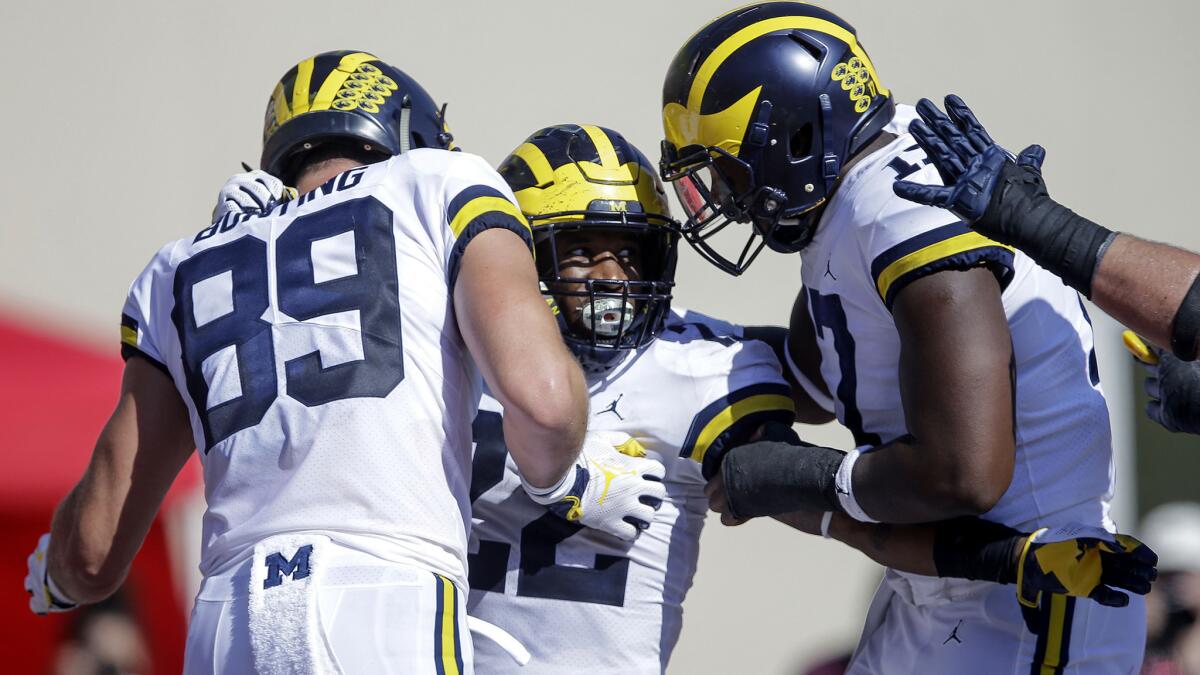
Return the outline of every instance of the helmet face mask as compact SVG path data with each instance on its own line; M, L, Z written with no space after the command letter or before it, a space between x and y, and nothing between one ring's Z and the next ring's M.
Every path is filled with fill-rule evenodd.
M575 219L539 223L537 217L530 221L536 232L539 279L557 310L564 339L577 354L586 353L594 360L607 363L624 356L626 352L646 346L654 339L669 310L673 280L673 269L678 235L670 219L641 214L619 215L603 212L562 214ZM635 242L636 251L627 262L622 260L623 278L594 276L580 271L600 264L599 259L610 253L605 243L615 240ZM602 254L592 257L571 255L578 245Z
M681 235L705 260L732 275L741 275L765 247L784 252L799 250L784 246L779 228L782 223L787 196L780 189L757 183L755 169L751 164L721 148L711 146L689 154L686 159L671 161L673 147L664 140L660 169L665 179L670 181L687 216L681 225ZM731 256L718 249L729 250L710 242L733 223L752 223L753 229ZM811 211L822 205L823 201L802 210Z
M538 274L547 300L558 319L563 338L588 374L603 374L620 363L630 353L652 343L669 315L679 237L678 224L671 218L664 191L656 171L643 154L614 131L591 125L556 125L535 132L500 164L499 172L511 188L533 231Z
M681 228L684 237L706 260L732 275L741 274L765 246L779 252L799 252L811 241L842 168L854 153L874 139L892 117L895 108L889 91L879 83L873 67L851 26L825 9L797 2L767 2L726 13L700 30L681 48L669 68L663 91L664 138L660 166L662 178L673 183L687 216ZM712 238L733 222L753 224L731 254L720 253Z

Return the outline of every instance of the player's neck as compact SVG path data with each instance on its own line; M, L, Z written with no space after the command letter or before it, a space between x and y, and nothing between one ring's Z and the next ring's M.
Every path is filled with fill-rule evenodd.
M362 165L362 161L346 158L333 158L320 162L304 171L297 180L296 189L300 195L308 193L335 176L348 170Z

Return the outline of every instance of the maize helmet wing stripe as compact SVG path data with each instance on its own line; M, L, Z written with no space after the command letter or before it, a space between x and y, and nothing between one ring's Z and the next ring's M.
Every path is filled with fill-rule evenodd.
M262 169L283 177L285 165L296 154L325 141L336 140L359 142L387 155L398 154L406 149L421 147L452 148L452 139L440 110L426 91L411 77L367 52L344 50L321 53L303 60L287 71L274 88L264 117Z

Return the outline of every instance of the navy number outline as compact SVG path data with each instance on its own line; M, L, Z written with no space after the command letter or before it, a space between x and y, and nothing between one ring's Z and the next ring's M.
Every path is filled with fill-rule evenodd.
M809 308L815 329L819 338L824 329L828 329L832 335L841 377L835 393L844 408L843 423L852 433L856 446L878 446L882 442L879 434L864 432L862 416L857 404L856 342L848 329L846 315L840 298L837 294L823 295L813 289L807 289L809 294Z
M294 219L275 241L276 289L279 310L300 322L338 312L358 310L364 359L323 368L319 349L289 360L284 363L286 394L310 407L352 397L386 397L404 378L401 311L399 306L397 260L391 210L371 196L342 202ZM267 243L248 235L203 251L177 266L173 288L175 304L171 314L179 337L188 393L202 422L206 450L237 432L257 425L277 398L278 390L272 323L261 318L271 308ZM314 242L353 231L356 273L316 283L311 252ZM209 409L207 403L209 388L202 371L203 362L218 351L234 347L242 394ZM200 326L195 323L193 289L196 284L225 273L231 274L233 309L229 312Z
M556 546L584 528L548 512L523 526L521 531L516 594L522 597L533 597L623 607L630 562L628 558L596 553L593 569L555 564ZM480 410L472 426L476 445L473 461L470 497L473 502L503 480L508 451L503 439L501 413ZM504 593L511 545L500 542L479 540L479 553L469 554L469 580L471 589Z

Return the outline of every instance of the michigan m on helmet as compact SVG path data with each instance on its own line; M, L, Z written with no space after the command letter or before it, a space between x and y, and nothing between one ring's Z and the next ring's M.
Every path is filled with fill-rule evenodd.
M536 131L504 160L498 170L512 190L533 231L539 276L552 308L555 295L585 297L583 321L571 321L559 314L559 322L565 340L588 372L603 372L617 364L625 352L650 344L661 328L669 311L676 263L678 227L670 215L663 187L651 162L618 132L592 125L557 125ZM566 232L608 231L635 235L640 245L642 264L639 280L571 278L560 269L558 242Z
M664 180L673 181L687 216L682 235L709 261L735 276L745 270L765 244L780 252L797 252L811 240L821 211L846 160L873 140L895 114L891 94L879 81L872 63L858 41L854 28L832 13L815 6L794 2L768 2L735 10L712 21L688 40L670 65L663 87L663 119L665 135L660 166ZM754 230L735 259L719 254L707 239L733 221L754 223Z
M349 142L369 154L378 154L382 158L422 147L452 149L453 138L443 120L444 105L440 110L426 91L412 78L368 53L343 50L325 52L304 60L289 70L277 84L269 100L264 118L262 168L290 185L294 180L293 170L300 155L327 142Z

